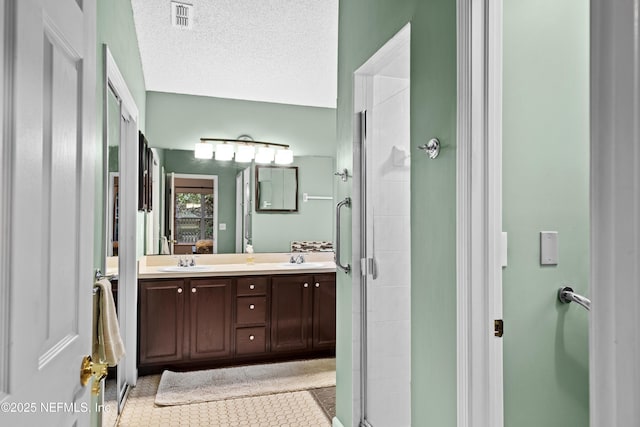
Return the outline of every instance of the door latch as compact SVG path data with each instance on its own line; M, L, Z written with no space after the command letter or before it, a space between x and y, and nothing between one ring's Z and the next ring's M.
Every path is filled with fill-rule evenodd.
M494 321L494 336L498 337L502 337L504 332L504 328L503 321L502 319L497 319L495 320Z

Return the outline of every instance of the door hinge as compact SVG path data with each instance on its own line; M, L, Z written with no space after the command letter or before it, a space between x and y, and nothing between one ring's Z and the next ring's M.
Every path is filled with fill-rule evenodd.
M360 262L361 268L361 275L364 276L368 275L372 275L375 280L377 277L376 271L375 260L372 258L361 258Z
M502 319L497 319L495 320L494 321L494 336L498 337L502 337L504 332L504 328L503 321Z

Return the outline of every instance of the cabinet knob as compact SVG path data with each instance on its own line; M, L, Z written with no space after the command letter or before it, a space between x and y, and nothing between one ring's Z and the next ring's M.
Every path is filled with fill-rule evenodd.
M255 309L255 305L254 304L250 304L249 307L250 310L254 310Z
M316 289L317 288L321 287L320 286L320 285L317 281L315 284Z
M183 292L183 289L182 288L178 288L177 291L179 294Z
M303 287L304 286L306 288L308 288L309 284L308 283L304 283Z
M249 285L249 289L252 290L256 289L255 288L255 286L256 285L253 284Z
M254 335L250 335L249 338L249 340L253 341L255 338L255 336Z
M196 288L195 287L191 289L192 294L193 293L196 293Z

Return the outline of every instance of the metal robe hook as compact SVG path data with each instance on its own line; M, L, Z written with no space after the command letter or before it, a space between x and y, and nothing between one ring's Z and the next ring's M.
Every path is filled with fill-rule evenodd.
M342 181L345 182L346 182L349 176L348 171L346 168L341 171L337 172L334 173L335 176L340 176Z
M441 144L438 138L432 138L426 144L416 147L419 149L425 151L428 155L430 159L434 159L438 157L440 150Z

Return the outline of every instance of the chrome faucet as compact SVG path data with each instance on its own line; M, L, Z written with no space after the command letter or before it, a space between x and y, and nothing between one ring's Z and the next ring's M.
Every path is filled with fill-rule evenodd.
M295 256L292 254L289 262L292 263L301 264L305 262L304 256L303 254L295 255Z
M195 256L192 255L190 259L187 254L183 256L181 255L179 256L178 257L178 266L181 267L187 267L192 266L192 267L196 265Z

